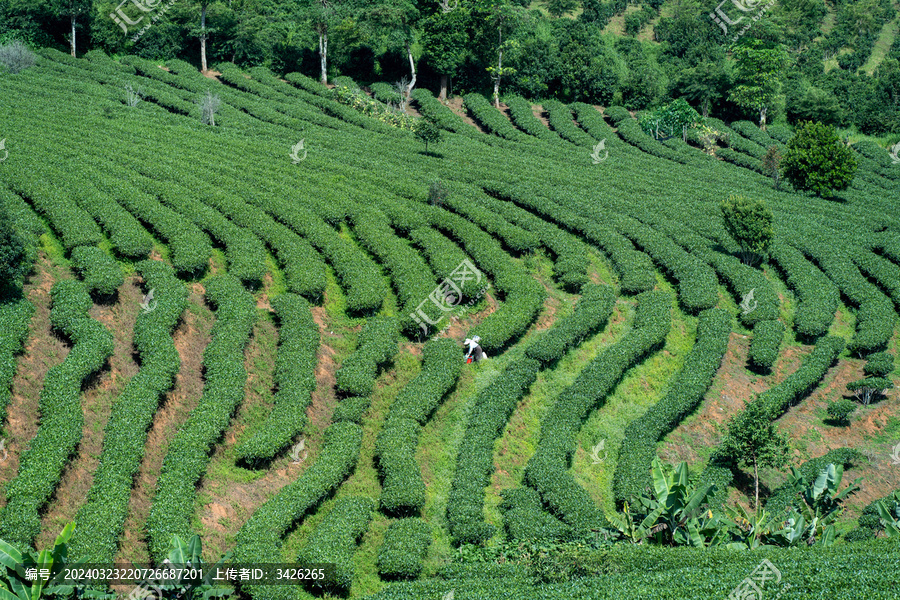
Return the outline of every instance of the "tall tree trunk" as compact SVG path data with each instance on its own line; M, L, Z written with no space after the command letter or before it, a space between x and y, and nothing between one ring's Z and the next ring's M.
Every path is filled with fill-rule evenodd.
M707 98L703 100L702 107L702 113L703 118L707 118L708 116L710 104L710 100Z
M502 48L502 23L498 29L498 67L494 84L494 97L495 107L500 111L499 100L499 91L502 69L502 57L503 53Z
M766 119L767 107L762 107L760 110L760 129L765 130L766 128Z
M406 40L406 48L411 71L411 80L407 88L406 95L408 103L412 91L415 85L417 77L414 60L411 51L409 40Z
M442 101L446 101L448 93L449 81L449 76L444 74L440 76L440 90L439 99Z
M320 68L320 73L321 83L326 86L327 83L327 49L328 43L327 30L327 26L323 26L319 33Z
M208 70L207 68L206 45L207 37L205 29L205 22L207 6L206 4L201 4L201 32L200 36L201 48L201 66L204 73Z
M754 457L754 470L755 492L755 500L754 507L758 515L759 509L759 500L758 502L759 494L759 486L758 465L757 461Z
M70 44L71 54L74 58L76 55L76 39L75 26L76 18L74 13L70 17L71 27L71 31Z

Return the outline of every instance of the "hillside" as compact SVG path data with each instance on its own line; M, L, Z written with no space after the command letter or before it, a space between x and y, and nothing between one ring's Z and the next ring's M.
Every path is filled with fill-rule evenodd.
M337 563L327 597L424 598L675 598L725 597L766 558L780 569L786 598L890 598L896 587L897 537L860 541L857 520L872 503L900 490L900 469L891 458L900 443L900 330L900 169L884 150L866 141L853 147L860 166L850 187L830 200L798 192L763 175L761 159L769 145L784 148L792 133L786 125L716 124L730 136L707 153L695 134L659 142L646 134L625 108L506 98L501 112L476 93L442 104L424 87L413 92L413 111L440 127L442 139L426 147L409 128L419 119L376 108L356 110L308 76L223 64L206 77L188 63L41 50L35 67L0 78L0 130L7 153L0 164L0 200L35 261L22 289L0 302L0 433L6 453L0 464L0 538L20 547L48 548L68 521L77 523L69 557L97 563L160 563L173 535L201 537L204 561L212 564L231 551L234 563ZM784 549L666 548L600 540L624 504L650 487L651 453L672 464L687 460L694 484L718 486L705 508L753 505L753 468L726 469L713 460L732 419L758 398L777 407L772 422L790 441L789 465L817 471L829 461L845 465L842 488L863 478L837 522L835 545ZM774 213L774 239L768 259L749 267L723 225L719 202L733 194L764 200ZM885 360L895 389L856 409L845 426L828 418L828 403L854 396L846 387ZM760 470L761 499L774 513L793 501L786 468ZM323 595L315 586L241 586L239 598L306 598ZM466 364L462 340L477 334L489 360ZM200 105L208 92L221 102L212 123L202 123Z

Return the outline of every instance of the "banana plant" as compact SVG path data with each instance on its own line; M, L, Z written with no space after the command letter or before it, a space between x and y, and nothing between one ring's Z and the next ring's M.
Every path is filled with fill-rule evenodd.
M680 463L669 473L657 456L652 464L653 489L650 495L644 494L638 500L639 507L633 517L627 503L625 507L625 513L621 518L617 515L610 521L628 539L638 544L646 538L657 544L670 545L683 545L700 547L725 543L729 539L727 528L710 510L702 510L715 490L715 486L709 485L696 489L691 486L687 462ZM635 525L635 517L642 519L639 525Z
M884 501L881 501L876 504L877 509L885 528L885 531L888 537L900 537L900 504L893 505L893 511L889 510Z
M74 533L75 523L70 522L63 529L56 539L52 548L37 552L28 548L24 553L7 542L0 540L0 600L38 600L45 597L56 596L69 596L80 586L66 585L53 583L53 579L46 581L39 575L41 570L53 571L55 566L58 572L62 566L77 567L87 563L87 558L70 564L67 560L67 543ZM115 594L91 589L79 589L80 597L85 598L115 600ZM29 578L27 572L33 569L32 573L38 574L36 578Z
M800 487L800 514L808 524L806 532L807 543L813 545L818 539L825 547L833 544L835 537L834 523L843 511L843 501L850 495L859 490L860 477L847 487L839 491L843 476L843 465L836 465L832 463L823 468L815 480L810 484L805 483L797 469L792 466L790 478L792 483Z
M187 600L200 599L207 600L213 598L230 596L234 591L229 587L221 586L214 586L205 580L198 582L183 577L177 580L151 580L143 583L138 587L143 587L158 598L177 597ZM199 536L195 534L187 541L173 533L168 554L161 568L168 564L176 565L194 569L200 569L205 573L216 573L221 566L231 558L231 553L226 554L212 567L204 568L202 558L202 544Z

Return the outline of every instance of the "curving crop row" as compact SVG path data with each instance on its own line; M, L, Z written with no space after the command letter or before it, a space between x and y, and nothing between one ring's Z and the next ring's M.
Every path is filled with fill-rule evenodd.
M532 193L527 187L507 185L493 182L484 188L489 194L512 202L558 223L570 231L582 234L587 240L601 249L609 256L617 273L621 277L620 286L624 293L637 293L650 290L656 285L656 278L653 266L648 256L636 250L631 242L624 236L609 227L599 224L594 220L582 216L562 202Z
M468 186L456 184L447 185L451 193L444 203L454 211L496 238L501 240L510 251L517 254L534 251L541 243L539 235L532 231L526 230L509 222L494 211L480 205L479 200L484 200L484 193L479 190L474 190Z
M571 315L558 321L556 325L527 346L525 355L546 365L550 364L563 356L568 349L578 346L587 337L605 325L612 312L616 300L613 288L602 285L587 284L581 291L581 295Z
M6 418L7 407L11 397L10 386L16 371L16 355L22 350L22 346L28 333L31 317L34 312L34 305L25 298L0 298L0 330L3 334L0 338L0 427L4 422Z
M184 540L191 537L190 520L192 516L197 483L203 475L210 459L209 452L228 425L235 410L243 399L247 374L244 364L244 349L249 340L256 317L256 304L252 295L243 288L238 279L230 275L221 275L210 278L205 283L207 301L216 306L216 321L211 334L212 338L203 355L205 382L203 393L196 407L171 442L163 462L147 523L150 553L155 562L161 561L168 551L172 534L179 534Z
M430 340L423 348L422 368L418 375L401 390L391 407L384 425L377 438L375 453L382 479L381 509L389 514L412 514L423 508L425 501L425 486L415 454L421 428L430 418L434 411L456 382L461 371L460 349L456 341L446 338Z
M501 491L502 501L498 507L503 514L505 532L508 540L525 540L529 541L540 540L556 541L565 540L571 536L572 531L570 527L549 513L544 509L538 492L531 487L519 487Z
M371 498L359 496L347 496L336 501L334 507L311 533L299 555L298 560L301 564L328 564L324 578L303 580L308 590L315 591L327 591L344 595L349 592L354 576L353 557L358 541L366 531L372 518L374 503Z
M509 108L511 119L517 128L528 134L551 143L559 143L561 139L559 135L549 129L534 115L531 102L517 95L509 95L503 100Z
M250 202L269 213L303 237L316 247L333 266L347 295L347 308L350 313L363 314L373 312L380 307L388 293L387 286L381 276L378 266L358 248L338 235L337 231L327 225L315 213L284 198L265 193L251 193L246 197Z
M570 108L558 100L554 99L548 99L541 102L544 109L548 114L548 121L551 128L555 131L564 139L578 146L592 147L598 142L583 130L578 127L574 122Z
M574 112L578 124L594 139L604 141L604 146L617 150L626 150L630 147L617 136L615 131L604 121L603 116L594 106L581 102L575 102L570 105Z
M489 103L487 99L480 94L473 92L464 96L464 106L478 123L488 132L509 140L521 142L528 139L524 134L516 129L502 113Z
M726 144L731 149L754 159L761 160L766 153L767 145L762 145L746 138L737 131L726 125L721 120L713 118L708 118L707 121L709 125L721 133L726 135Z
M10 190L32 204L37 211L47 219L51 227L60 235L63 246L68 249L83 245L95 245L101 242L103 238L100 228L87 212L71 201L68 191L63 187L55 183L67 180L63 171L49 165L42 165L42 173L46 176L39 178L33 177L30 172L28 166L18 161L5 165L0 175Z
M118 551L119 541L128 512L133 478L138 471L143 457L147 433L159 405L160 397L172 387L181 364L180 357L171 336L187 306L187 289L176 277L173 269L162 261L146 260L135 265L144 280L145 289L154 291L153 310L141 310L134 325L134 346L140 357L140 370L128 382L120 395L113 404L104 432L102 450L91 488L76 517L78 526L69 544L70 556L112 564Z
M335 374L336 383L335 390L342 396L369 396L373 391L378 369L389 361L397 351L400 332L397 319L393 317L373 317L366 322L359 334L357 349L345 359Z
M758 322L753 329L753 334L748 355L749 362L757 368L770 369L777 358L779 349L784 336L785 326L778 320L773 319Z
M618 214L608 214L607 217L617 230L624 234L649 254L657 265L672 275L678 282L679 301L686 310L694 312L710 308L716 305L718 301L717 285L718 281L712 268L687 252L675 243L667 236L643 224L635 219Z
M412 249L407 242L398 238L384 214L374 208L360 206L353 210L351 217L354 232L361 245L369 251L389 273L392 284L396 292L400 314L400 330L407 335L415 335L420 325L412 318L417 306L426 301L435 288L436 278L421 254Z
M159 201L135 187L130 182L96 171L93 176L99 188L114 196L130 213L142 222L147 224L168 243L171 253L171 262L177 271L194 274L202 273L206 269L212 253L212 247L208 236L192 223L174 211L162 205Z
M781 143L786 145L793 136L793 132L789 125L783 124L773 124L767 126L767 132L776 140Z
M560 394L542 421L540 441L534 454L525 467L524 482L539 492L544 503L554 515L580 532L603 526L606 522L602 512L568 471L579 430L591 411L602 405L626 371L662 344L671 327L672 298L668 293L652 291L640 294L632 329L619 341L605 350L582 370L574 382Z
M113 334L87 314L93 304L83 284L74 280L63 280L56 282L51 290L52 309L50 316L52 325L70 339L74 345L62 363L50 368L45 377L39 400L41 419L37 432L21 455L18 476L6 485L7 504L0 513L0 538L22 549L31 545L41 530L41 512L56 488L67 461L80 441L84 424L84 417L79 399L82 385L88 377L102 368L113 351Z
M115 260L96 246L79 246L72 250L71 257L74 267L83 280L88 291L107 296L113 295L124 282L124 277L120 266Z
M367 116L350 107L331 99L329 90L313 80L298 73L290 73L285 76L286 81L298 88L299 96L303 101L320 109L327 114L359 127L377 132L398 135L398 130L376 119ZM325 93L321 96L317 90L325 88Z
M469 258L459 247L444 236L429 226L423 226L410 230L408 235L410 240L425 256L437 277L441 280L449 278L454 271ZM460 287L463 299L474 299L484 284L477 282L475 278L464 281Z
M730 128L734 131L750 141L767 150L771 146L775 146L783 153L785 149L785 145L762 130L755 124L746 120L735 121L730 124Z
M890 300L873 284L864 277L850 259L851 249L846 247L834 248L832 240L808 239L799 239L803 245L802 250L817 261L819 266L849 300L857 306L856 319L856 334L848 346L848 350L861 354L875 352L884 349L892 336L896 314Z
M322 450L314 463L304 471L300 477L283 488L254 512L237 533L232 557L235 563L250 564L270 563L280 555L280 539L310 511L339 486L354 469L358 460L362 442L362 430L357 424L346 422L335 422L325 430ZM289 600L295 597L296 593L292 586L280 585L242 585L242 591L247 592L255 600Z
M456 544L481 543L493 536L496 528L485 522L484 515L484 500L485 488L490 484L490 475L494 471L493 450L494 442L503 430L517 404L535 380L541 364L533 359L525 358L511 363L484 388L476 396L463 439L457 451L456 467L447 502L447 519L452 540Z
M401 95L394 86L385 82L375 82L369 86L374 98L380 102L397 106L401 103L402 99Z
M800 251L776 238L771 245L769 251L770 256L783 273L789 287L798 298L798 303L794 316L794 330L803 337L817 337L826 333L834 319L840 300L840 296L837 286L820 270L806 259Z
M858 248L851 254L851 258L860 270L866 274L882 288L894 302L896 306L900 308L900 267L886 259L862 248Z
M417 102L419 111L424 117L443 129L475 138L481 138L476 129L467 123L449 108L441 103L431 92L423 88L417 88L412 93L412 98Z
M700 312L696 340L681 369L674 377L665 396L652 406L641 416L630 422L626 428L622 444L619 450L613 482L613 492L617 503L631 501L652 485L650 477L652 459L656 454L656 445L658 441L677 427L679 423L696 409L710 385L721 363L727 348L731 327L732 318L730 313L722 309L715 308Z
M176 211L221 244L224 248L229 272L246 284L255 286L260 284L267 271L265 249L261 241L251 232L233 223L219 212L202 202L198 194L183 184L162 180L157 173L154 179L151 168L145 170L138 166L138 171L146 176L139 180L142 188L146 191L153 194L165 205Z
M761 161L758 159L739 152L731 148L719 148L716 152L716 156L724 160L737 166L752 170L763 175L764 171Z
M235 451L237 459L250 463L270 460L290 443L291 439L303 429L307 423L306 410L316 386L315 372L320 336L318 325L314 321L309 303L303 297L293 294L283 294L273 299L272 305L280 322L278 351L275 361L274 383L277 388L272 411L254 436L241 441Z
M445 232L464 246L480 268L492 275L493 285L505 298L500 308L489 316L472 330L471 334L481 336L481 346L488 352L497 351L525 332L543 306L547 294L542 286L521 266L504 253L499 243L475 225L452 213L429 206L422 206L428 211L423 211L430 219L432 226ZM478 273L478 280L483 279L483 274Z
M553 276L568 291L575 292L589 281L587 271L590 263L589 256L589 246L575 235L563 230L552 223L539 218L512 202L493 198L487 193L479 196L475 201L514 224L538 235L542 244L554 254Z
M123 208L108 195L88 187L83 180L74 189L72 194L77 204L101 224L104 230L108 233L110 240L118 254L131 259L147 258L153 247L153 239L136 218Z
M525 358L510 364L484 389L477 395L457 457L457 465L448 500L447 518L454 543L480 543L494 535L494 527L484 522L484 489L489 483L493 465L493 442L504 428L517 404L535 380L543 362L550 364L558 360L594 327L595 323L604 315L610 289L599 286L585 292L590 296L581 300L572 314L560 320L542 337L530 342L525 351Z
M379 550L376 565L379 575L386 579L396 579L403 578L414 579L420 574L423 568L423 560L432 541L431 527L423 519L410 517L396 520L392 522L385 533L383 542Z
M292 72L285 75L285 80L296 87L317 95L324 96L328 96L329 92L329 88L320 82L301 73L297 72Z

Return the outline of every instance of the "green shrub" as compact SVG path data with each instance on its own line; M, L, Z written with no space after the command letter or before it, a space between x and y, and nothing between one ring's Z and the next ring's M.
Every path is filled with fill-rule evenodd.
M4 332L0 339L0 424L5 423L7 407L11 398L10 387L17 368L16 355L22 350L22 346L28 334L31 318L34 311L34 304L23 298L0 298L0 331Z
M501 493L503 500L499 506L504 518L504 527L508 540L561 540L569 538L572 532L570 527L544 510L538 492L531 488L523 487L504 490Z
M113 351L113 334L87 314L92 302L83 284L74 280L62 280L55 283L51 290L52 309L50 315L51 324L72 341L73 346L63 362L50 368L45 376L39 400L41 419L37 432L20 456L18 475L6 485L7 503L0 514L0 538L21 549L31 545L41 531L41 512L56 488L70 456L75 450L82 436L84 420L80 399L82 384L94 373L101 369Z
M357 349L344 360L335 375L337 392L345 396L369 396L373 391L378 369L389 361L397 351L399 336L398 321L391 317L373 317L366 322L359 334Z
M244 363L244 349L249 340L257 316L255 299L244 289L238 279L230 275L220 275L209 279L204 283L208 301L216 307L216 320L211 333L211 339L202 356L206 383L197 405L170 443L157 481L156 492L147 522L151 558L158 562L167 554L172 533L189 540L191 533L190 520L192 516L197 483L207 468L210 458L210 452L230 422L232 415L243 399L247 375Z
M289 445L292 438L303 430L307 422L306 411L316 386L315 373L320 338L318 326L314 321L309 303L301 297L293 294L284 294L273 299L272 304L280 323L278 352L275 361L274 383L277 389L274 399L274 406L264 423L252 437L242 440L234 452L239 459L251 463L269 460Z
M332 422L345 421L361 424L362 418L364 414L371 404L370 398L366 397L352 397L342 399L335 408L332 417Z
M720 365L726 351L731 330L732 317L727 311L715 308L700 312L696 342L670 385L668 393L641 416L628 424L618 456L613 482L613 490L616 501L621 502L639 497L643 491L652 485L650 477L652 460L656 455L656 443L664 436L676 428L681 421L694 411L701 401Z
M845 424L849 423L849 415L857 408L857 404L851 400L845 399L840 399L842 400L830 402L827 408L827 412L829 416L833 420L840 423Z
M76 517L77 526L69 547L70 556L106 563L113 562L119 548L119 542L128 512L133 478L139 469L143 458L147 433L158 408L160 397L172 387L181 364L181 359L172 339L172 334L187 306L187 289L176 277L173 269L162 261L146 260L135 265L144 280L145 289L154 291L153 309L140 311L134 326L134 346L140 357L140 370L129 381L113 405L104 430L102 450L91 488Z
M401 578L413 579L419 576L423 567L423 559L432 540L431 527L423 520L419 518L407 518L396 520L392 522L385 533L384 540L379 550L376 566L379 574L384 578L396 579Z
M100 249L94 246L79 246L72 251L71 256L74 267L82 278L88 290L104 296L109 296L117 292L118 288L124 283L124 277L121 269L114 259Z
M561 137L576 145L584 147L592 147L596 144L596 140L579 128L573 121L572 113L568 106L557 100L553 99L547 99L542 102L543 108L548 112L548 121L553 130L557 132Z
M523 133L515 128L506 117L502 114L483 96L477 93L469 93L464 96L464 106L478 123L488 132L512 141L527 141L528 139Z
M514 124L520 129L526 133L547 142L554 143L559 143L560 139L559 135L551 131L533 114L531 102L519 96L511 95L503 99L509 108L511 118Z
M887 352L877 352L871 354L867 357L867 361L864 367L864 374L868 376L881 377L885 377L894 371L894 367L893 360L893 356Z
M771 368L778 356L778 352L784 335L785 329L784 325L778 320L759 321L754 328L749 353L749 362L757 368L766 369Z
M308 579L303 581L307 588L313 590L345 593L349 591L354 576L353 557L358 540L366 531L371 520L374 503L370 498L355 496L348 496L338 499L333 508L311 533L299 555L298 560L301 564L330 564L331 568L326 570L326 577L322 579Z

